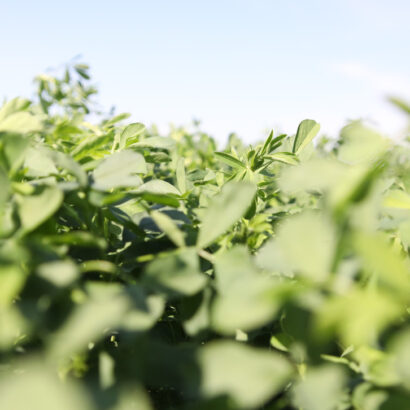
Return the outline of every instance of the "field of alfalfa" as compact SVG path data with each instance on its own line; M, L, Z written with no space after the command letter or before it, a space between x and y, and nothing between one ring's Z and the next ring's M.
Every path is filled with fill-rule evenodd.
M36 96L30 101L19 97L4 103L0 111L0 409L5 410L287 409L320 410L401 410L410 409L410 139L398 145L357 121L343 128L338 139L316 138L320 124L306 119L288 135L271 134L262 143L247 147L233 135L223 150L218 151L214 140L199 129L191 133L177 128L165 137L139 123L127 123L128 114L114 116L95 112L93 99L96 92L90 82L87 65L70 66L62 77L40 76L36 78ZM395 101L404 114L410 110L403 102Z

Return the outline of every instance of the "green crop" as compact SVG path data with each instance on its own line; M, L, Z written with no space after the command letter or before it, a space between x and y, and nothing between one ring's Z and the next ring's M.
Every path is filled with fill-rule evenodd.
M215 141L196 126L192 132L175 127L166 138L139 123L125 124L128 114L110 115L99 113L86 65L69 66L62 78L42 75L36 78L37 92L33 100L18 98L6 102L0 109L0 410L178 409L218 409L389 410L410 408L410 152L408 141L398 145L357 121L347 124L336 141L323 138L313 143L320 126L314 120L302 120L295 135L269 135L265 142L247 148L232 134L225 149L218 151ZM405 113L410 111L404 101L392 99Z

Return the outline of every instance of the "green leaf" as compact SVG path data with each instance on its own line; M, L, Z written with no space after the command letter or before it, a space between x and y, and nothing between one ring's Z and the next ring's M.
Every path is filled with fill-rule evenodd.
M263 269L270 272L279 273L284 276L293 277L293 267L289 265L288 260L284 252L283 248L278 242L273 239L270 239L259 249L256 255L255 259L258 266Z
M265 141L263 146L260 151L260 155L262 155L262 156L269 153L269 148L271 145L272 139L274 134L272 129L268 137Z
M407 328L396 335L394 337L389 343L388 349L391 354L393 354L393 364L401 382L407 390L410 388L410 370L408 365L410 358L410 330L407 326Z
M54 244L67 245L81 247L94 247L99 248L103 250L107 247L107 243L104 239L86 231L71 231L69 232L61 233L57 235L48 235L43 237L42 239L45 244Z
M15 304L8 306L4 306L4 303L0 303L0 324L1 328L0 337L0 351L7 351L15 348L21 338L26 336L30 330L30 324L16 306ZM1 392L2 381L0 377L0 390ZM2 403L2 397L0 397L0 403Z
M295 165L299 163L298 159L293 153L287 152L277 152L266 156L266 158L277 161L292 165Z
M120 138L119 147L121 150L138 141L139 136L144 132L146 128L143 124L139 123L133 123L129 125L125 127L125 128L121 134Z
M404 309L397 298L384 292L370 289L366 290L356 289L354 288L346 294L328 298L317 313L315 333L322 339L329 338L332 333L336 332L346 346L351 345L357 346L374 343L381 331L390 324L395 322L403 313Z
M410 408L409 344L410 280L410 151L406 141L392 141L357 122L350 123L335 140L325 135L315 143L320 126L312 120L302 121L295 136L269 134L265 141L249 147L232 133L225 150L215 153L218 143L194 121L192 127L172 126L164 137L154 125L147 129L140 123L126 125L127 114L99 113L86 66L72 62L52 75L38 76L34 100L14 99L0 107L0 409L89 409L118 410L164 408L191 410L275 409L382 410Z
M333 185L329 193L329 205L333 208L335 215L341 215L349 210L349 206L356 203L359 203L368 196L373 183L382 170L382 166L370 166L363 164L357 164L359 165L347 167L344 175L338 183Z
M399 235L402 242L405 248L410 248L410 218L400 223L399 228Z
M160 318L163 313L165 306L165 301L162 296L155 294L147 296L143 294L140 288L132 288L131 292L133 300L133 308L127 312L125 314L121 322L121 329L133 332L143 332L148 330L153 327Z
M57 170L54 163L47 154L47 151L40 149L43 147L30 147L26 152L24 164L24 167L28 169L26 175L30 177L45 177L53 174L57 174Z
M113 117L103 124L106 126L111 126L121 121L130 117L132 115L129 113L122 113Z
M214 301L211 311L212 325L215 330L223 334L233 335L238 330L247 331L255 329L272 320L279 309L278 299L272 296L277 286L273 280L257 270L245 248L237 246L227 252L220 255L215 259L215 277L218 294Z
M116 265L109 261L105 260L86 260L88 261L84 261L81 265L81 271L82 273L89 272L97 272L109 274L113 275L114 274L118 273L118 269Z
M12 177L24 163L24 162L29 145L29 140L23 136L17 135L13 135L4 139L4 151L5 157L7 161L9 169L9 173Z
M176 179L178 188L182 195L186 192L186 177L185 168L184 164L185 162L184 158L179 158L177 162L176 171Z
M49 410L53 409L66 410L79 409L90 410L94 409L91 400L83 389L71 380L67 380L63 383L58 379L55 369L51 368L43 360L31 361L21 363L11 372L6 377L2 376L0 380L0 408L14 410Z
M246 182L231 182L223 186L222 191L212 198L212 202L205 214L202 220L202 224L198 235L197 248L205 248L213 242L243 216L251 205L256 193L256 185Z
M137 142L132 146L137 147L143 147L161 149L172 150L175 146L175 142L173 139L164 137L149 137Z
M99 376L100 386L103 390L109 388L115 384L115 373L114 375L115 362L113 358L106 352L100 352L99 357Z
M345 396L344 388L346 379L345 374L340 366L326 365L318 368L309 369L304 380L298 382L293 389L293 402L295 406L307 410L333 410L344 400Z
M256 329L273 320L278 312L280 305L279 300L273 297L277 285L271 278L261 275L259 276L243 278L235 282L230 289L215 299L211 310L212 326L217 332L227 335L233 335L239 329L243 331L248 331Z
M299 124L295 138L293 147L292 152L295 154L299 154L303 150L306 145L310 143L320 130L320 126L315 120L306 119Z
M161 180L150 180L139 187L135 192L138 193L148 193L162 195L174 195L179 196L181 195L177 188L165 181Z
M203 292L192 297L186 298L182 301L180 306L181 318L183 322L183 327L186 333L191 336L196 336L202 332L206 332L210 324L210 315L209 308L212 296L212 290L209 288L205 288Z
M246 168L245 164L244 164L236 158L226 153L220 152L215 152L214 154L219 160L236 169L244 169Z
M338 158L343 162L350 164L368 163L378 159L382 156L389 146L390 142L372 129L366 127L359 122L353 122L342 129L341 136L343 143L340 148L338 154Z
M138 385L133 381L130 385L126 386L122 382L117 401L112 408L111 406L109 410L153 410L148 395L144 389L144 388Z
M199 351L199 361L202 373L201 390L205 396L211 397L228 394L239 408L256 408L262 405L281 390L289 380L293 372L292 367L285 358L271 351L249 347L243 344L225 340L208 343Z
M277 137L273 138L270 142L268 147L267 148L265 153L268 154L272 152L276 149L280 147L282 145L283 141L287 136L286 134L282 134Z
M204 287L207 282L207 277L200 272L198 255L195 248L186 248L158 257L152 262L147 267L144 274L143 281L148 287L155 290L172 296L187 295L192 295L197 293Z
M68 357L72 354L84 351L91 342L95 343L100 340L108 329L114 329L120 325L126 312L129 310L130 302L125 296L118 292L108 292L107 296L102 296L98 298L94 297L77 307L64 324L53 337L49 352L52 358L63 358Z
M373 234L357 233L353 239L353 243L357 252L363 263L365 269L372 273L376 274L378 278L387 288L391 288L396 296L402 295L402 297L408 300L408 295L410 292L410 261L397 254L392 247L388 245L387 239L381 235Z
M145 160L141 154L128 150L123 151L112 154L97 166L93 173L93 180L94 178L93 188L100 190L108 190L121 187L135 187L141 184L142 182L141 178L135 174L143 174L147 173Z
M88 156L94 156L96 151L105 147L111 142L112 138L112 134L108 133L106 134L102 134L100 132L95 135L90 135L83 139L80 143L76 144L74 148L70 153L73 158L78 161Z
M74 68L79 75L83 78L89 81L90 77L88 73L88 69L89 69L88 65L80 64L78 64L74 66Z
M290 345L292 341L291 338L284 333L277 333L279 334L272 335L270 341L271 346L278 350L285 352L288 352L289 350L288 346Z
M407 394L399 391L393 391L386 389L376 388L374 384L369 382L363 382L356 387L353 393L352 402L356 409L371 410L386 410L395 409L400 410L409 407L410 402Z
M136 190L133 192L146 201L160 204L175 207L179 207L179 201L178 199L181 195L177 188L165 181L159 180L150 180L142 185Z
M8 202L9 197L11 190L11 183L5 170L0 165L0 185L3 189L0 189L0 214L4 209Z
M183 232L180 231L174 221L164 213L156 211L151 212L151 216L160 229L167 235L176 246L181 247L185 247L185 241Z
M326 192L332 189L343 178L348 168L343 164L333 159L327 158L321 158L303 162L293 167L284 167L279 177L278 182L279 187L285 194L292 194L313 191Z
M177 208L179 207L180 203L178 199L175 194L171 195L153 193L149 192L142 192L139 196L145 201L172 207Z
M17 97L3 104L3 105L0 109L0 123L7 117L17 112L26 110L29 107L31 103L29 100L23 98Z
M398 190L392 190L388 192L384 198L383 204L385 207L392 208L405 209L410 210L410 195L405 192L406 191Z
M227 251L220 254L215 258L215 283L219 293L224 294L230 290L235 283L247 278L255 278L258 274L257 269L245 246L237 245Z
M410 115L410 104L402 99L395 97L389 97L389 101L395 105L408 115Z
M21 224L21 229L25 234L34 230L53 215L60 207L63 201L63 193L56 187L45 187L33 195L29 196L20 196L17 198L18 204L18 211Z
M67 286L73 283L79 276L79 272L76 264L69 260L64 261L57 261L47 262L39 265L37 269L37 275L45 279L56 286L59 287Z
M325 281L330 273L333 261L336 243L336 233L331 221L324 216L317 213L305 212L305 213L287 218L279 228L275 242L279 248L278 251L290 269L314 281L320 282ZM272 252L270 257L275 258L276 254Z
M25 283L27 275L25 274L19 266L7 264L8 265L0 265L0 309L4 307L12 304L13 300L17 297L19 293L22 289Z
M51 159L57 167L60 167L67 171L76 177L77 180L81 186L87 186L88 182L87 174L85 172L77 162L70 156L61 152L52 150L47 150L47 154Z
M30 133L42 130L42 124L40 120L35 116L27 112L23 112L14 113L1 120L0 125L0 133L2 132L22 134Z

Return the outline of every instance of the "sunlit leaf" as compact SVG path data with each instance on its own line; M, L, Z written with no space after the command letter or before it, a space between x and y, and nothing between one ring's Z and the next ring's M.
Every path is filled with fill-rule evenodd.
M79 409L90 410L95 409L90 399L84 391L75 383L71 381L61 382L58 378L56 372L51 369L41 361L17 364L15 374L0 378L0 408L4 409L23 410L45 410L52 409L71 410L75 408Z
M176 177L178 190L183 194L185 193L187 188L186 181L186 175L184 163L184 158L179 158L177 163L176 172Z
M141 147L156 148L169 150L175 147L175 141L170 138L160 137L149 137L137 142L137 143L133 144L133 146L137 147Z
M331 221L324 216L317 213L307 213L309 212L288 218L279 228L276 241L281 257L292 270L315 281L325 281L331 271L336 242L336 233ZM272 258L275 258L275 254L272 254Z
M273 396L287 383L293 372L290 364L278 354L267 350L253 348L230 341L218 341L206 345L199 353L199 360L202 372L202 378L201 389L206 396L214 396L228 394L240 408L255 408L265 403L269 398Z
M30 327L29 323L22 314L15 306L11 306L5 307L3 302L0 306L0 324L1 328L0 337L0 351L6 351L11 349L16 346L19 339L23 338L25 334L29 331ZM0 380L0 387L1 385L1 378ZM1 397L0 402L1 404Z
M293 401L296 406L308 410L331 410L336 408L344 400L345 396L344 388L346 378L342 368L331 365L327 365L319 368L308 370L304 380L298 382L293 388Z
M77 279L79 274L78 269L76 264L71 261L67 260L68 261L56 261L44 263L37 268L37 272L39 276L43 278L57 286L66 286L70 284Z
M0 125L0 133L3 132L13 133L20 134L24 134L39 131L42 129L42 124L40 120L35 116L25 111L17 112L12 114L1 120Z
M229 154L222 152L215 152L215 156L221 161L234 168L245 169L246 167L243 163L236 158Z
M410 195L403 191L399 190L390 190L384 198L384 200L383 204L385 207L394 208L405 209L410 210Z
M19 266L9 264L7 265L0 266L0 307L10 305L17 296L23 287L26 280L26 275Z
M228 229L241 217L242 217L250 206L256 192L256 188L253 184L244 182L240 183L231 183L225 185L222 191L213 198L212 203L207 210L204 216L198 238L197 246L201 248L206 247L218 238L223 233Z
M267 157L272 160L281 162L292 165L296 165L299 162L297 158L293 153L287 152L279 152L268 155L270 156Z
M120 138L119 147L120 149L124 149L126 147L136 142L141 134L145 131L145 127L143 124L139 123L135 123L128 125L121 134Z
M142 174L146 173L146 166L145 161L142 155L132 151L128 150L113 154L106 159L94 170L93 175L94 182L93 187L100 190L107 190L120 187L135 187L141 185L142 181L140 177L136 174Z
M224 334L235 334L236 330L240 329L244 331L252 330L273 319L279 307L279 303L272 295L277 285L271 278L267 277L257 270L253 264L245 248L237 247L224 254L220 255L216 260L216 279L218 294L213 303L211 312L212 324L215 330Z
M354 236L354 244L360 257L361 257L365 267L369 270L369 273L375 273L381 282L385 284L387 288L391 287L397 295L401 294L406 299L410 291L410 265L409 261L396 254L392 247L388 245L386 239L379 235L373 235L361 233Z
M179 196L181 194L180 193L177 188L176 188L171 184L165 181L161 180L150 180L139 187L136 192L139 193L148 193L162 195L175 195Z
M310 143L317 134L319 132L320 126L315 120L306 119L299 124L295 138L293 147L292 152L295 154L299 154L303 150L306 145Z
M389 145L389 141L385 139L379 134L358 122L353 122L341 130L341 135L343 142L339 150L338 156L340 160L349 164L365 163L366 162L372 161L378 158L385 152Z
M19 214L22 230L25 232L31 232L53 215L58 210L62 203L63 199L63 194L57 187L46 187L33 195L24 197L22 196L18 198L18 204Z
M323 337L327 337L335 330L346 345L360 345L373 342L377 338L379 333L389 324L396 322L404 310L400 304L393 296L372 290L364 290L354 289L346 295L336 296L329 298L318 313L317 321L318 327L318 333Z
M4 103L0 109L0 121L2 121L7 117L12 114L17 112L26 110L30 105L31 103L32 102L24 98L16 97Z

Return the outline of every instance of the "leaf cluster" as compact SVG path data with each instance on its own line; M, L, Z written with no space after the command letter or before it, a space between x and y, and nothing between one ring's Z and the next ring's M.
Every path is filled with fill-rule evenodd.
M349 123L330 147L312 143L320 124L308 119L301 122L295 135L269 135L266 141L248 148L232 135L225 149L217 152L215 140L201 131L175 128L165 137L139 123L125 124L128 114L98 116L90 99L96 89L90 85L87 65L69 66L62 77L37 76L38 91L33 101L16 98L0 107L0 404L2 410L51 409L284 409L326 410L339 409L378 410L410 408L410 147L396 144L358 122Z

